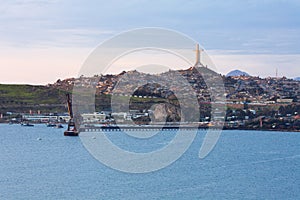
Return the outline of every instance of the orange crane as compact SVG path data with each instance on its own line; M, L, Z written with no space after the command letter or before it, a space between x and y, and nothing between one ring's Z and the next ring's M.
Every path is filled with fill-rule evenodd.
M66 94L67 100L68 111L70 118L69 122L68 123L68 127L66 131L64 132L64 136L77 136L79 135L79 131L77 130L76 125L74 121L74 119L72 107L72 101L70 97L70 94Z

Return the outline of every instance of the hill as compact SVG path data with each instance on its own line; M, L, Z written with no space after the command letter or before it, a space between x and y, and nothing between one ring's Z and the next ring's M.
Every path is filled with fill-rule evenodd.
M74 85L80 85L85 90L95 87L95 104L96 111L106 110L110 108L111 96L113 94L122 100L127 101L128 94L132 94L131 99L130 109L137 110L141 110L152 106L152 104L167 102L176 104L176 97L168 85L166 86L157 84L156 79L148 74L141 73L137 71L131 71L116 75L104 75L89 77L71 78L63 80L57 80L57 82L43 86L21 85L0 85L0 113L12 112L21 113L28 113L30 109L35 112L40 111L44 113L53 112L67 112L65 94L72 92ZM285 77L279 78L267 78L253 77L246 73L238 70L235 70L222 77L224 83L227 101L232 102L243 101L247 99L250 101L256 101L260 98L260 102L273 102L280 98L284 98L293 99L293 102L300 102L299 92L300 82ZM192 86L196 93L199 104L204 105L211 101L212 96L206 84L207 82L214 83L216 77L220 75L206 67L197 68L192 67L184 70L172 71L162 73L159 77L167 79L173 88L182 88L183 84L178 80L177 73L184 77ZM122 88L118 87L118 83L120 79L127 84ZM153 80L147 84L142 81L148 78ZM142 77L136 80L135 77ZM141 85L137 89L136 85ZM126 76L130 79L125 80ZM134 77L133 82L130 78ZM213 84L217 87L219 85ZM188 94L183 95L188 96Z
M231 71L226 75L227 77L236 76L251 76L246 72L245 72L238 70L234 70L232 71Z
M66 92L60 90L53 87L42 86L24 85L16 85L0 84L0 108L1 112L6 112L10 111L17 112L27 112L30 110L37 110L37 106L39 110L44 111L59 110L63 110L60 108L64 108L65 94Z

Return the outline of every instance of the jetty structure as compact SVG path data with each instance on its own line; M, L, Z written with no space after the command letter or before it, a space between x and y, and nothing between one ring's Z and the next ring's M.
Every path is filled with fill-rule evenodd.
M209 128L214 128L214 127L208 124L198 124L186 125L175 124L171 125L145 125L141 126L129 125L123 125L119 126L115 125L107 126L108 125L103 126L87 125L80 127L80 132L97 132L102 131L107 132L124 131L128 132L129 131L169 131L188 130L205 130Z

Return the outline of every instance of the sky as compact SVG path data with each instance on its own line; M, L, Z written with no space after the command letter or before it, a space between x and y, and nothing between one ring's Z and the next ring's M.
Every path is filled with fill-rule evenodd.
M158 27L171 29L181 32L198 41L205 50L217 67L219 73L225 74L234 69L239 69L253 75L262 77L275 76L276 69L278 69L278 75L292 78L300 76L300 0L229 0L225 1L219 0L130 0L124 1L108 0L104 1L92 0L88 1L70 0L26 0L0 0L0 83L12 83L43 84L52 83L59 79L78 76L79 71L86 58L99 44L119 33L130 29L148 27Z

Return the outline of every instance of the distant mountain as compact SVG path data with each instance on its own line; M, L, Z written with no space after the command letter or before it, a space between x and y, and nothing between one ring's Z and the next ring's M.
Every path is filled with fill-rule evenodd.
M239 70L234 70L230 72L226 75L227 77L232 76L251 76L247 73Z
M293 78L295 79L293 80L300 81L300 77L295 77L297 78Z

